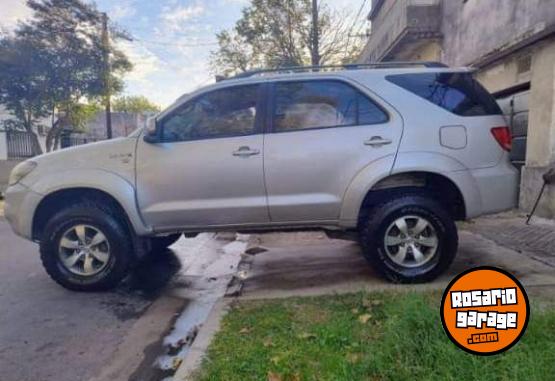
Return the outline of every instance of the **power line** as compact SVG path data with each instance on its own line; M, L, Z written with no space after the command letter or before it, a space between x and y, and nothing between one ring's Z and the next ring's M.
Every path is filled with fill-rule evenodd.
M364 8L366 6L367 0L364 0L364 1L361 5L351 27L348 33L348 37L351 37L352 35L353 30L357 24ZM353 37L355 37L354 35Z
M165 46L187 47L194 47L213 46L218 45L218 42L203 42L187 44L188 43L178 43L159 41L146 40L141 38L138 38L133 36L132 39L138 41L145 43L150 44Z
M367 0L364 0L364 1L359 9L359 10L355 19L354 22L353 26L357 23L362 12L367 2Z

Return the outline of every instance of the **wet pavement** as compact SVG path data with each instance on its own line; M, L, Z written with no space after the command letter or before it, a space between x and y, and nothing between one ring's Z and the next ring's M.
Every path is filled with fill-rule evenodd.
M420 285L395 285L387 282L378 276L362 256L359 245L354 242L330 239L322 233L282 233L261 234L256 237L259 245L268 250L253 256L251 267L243 284L242 298L265 298L329 294L393 288L424 288L443 289L454 276L469 268L485 265L496 266L507 270L517 276L525 286L534 287L555 286L555 268L535 257L533 252L515 249L500 245L494 241L462 226L459 232L459 250L456 258L448 271L433 282Z
M158 370L152 367L174 348L177 354L186 343L181 340L188 332L187 322L181 324L181 329L175 329L174 322L179 321L184 308L199 299L207 301L218 297L231 277L240 256L234 251L226 256L223 248L234 241L235 235L222 236L202 235L193 239L182 239L169 250L150 256L136 267L131 275L115 291L103 293L77 293L66 290L54 283L43 270L38 253L37 245L14 236L5 220L0 220L0 381L26 381L129 380L143 381L160 380L173 370ZM203 319L201 314L195 318Z
M240 298L264 298L327 294L392 288L441 289L457 274L468 268L484 265L501 267L515 274L528 289L554 290L555 283L554 266L536 255L531 246L516 245L509 239L501 240L492 232L508 221L493 222L481 220L461 225L459 253L448 272L432 283L417 286L393 285L381 279L364 260L356 243L330 239L321 232L263 234L250 237L232 234L202 234L193 239L181 239L169 250L151 256L137 267L126 281L113 292L88 294L67 291L49 279L41 266L37 246L13 235L6 222L0 219L0 381L39 381L114 380L157 381L171 376L188 352L191 344L215 304L229 289L229 282L239 279ZM552 229L545 224L542 230Z

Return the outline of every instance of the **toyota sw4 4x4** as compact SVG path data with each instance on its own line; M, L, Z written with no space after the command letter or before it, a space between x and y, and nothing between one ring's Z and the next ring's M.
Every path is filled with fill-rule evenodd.
M458 239L455 221L512 208L516 202L517 172L509 163L510 133L496 101L473 79L469 69L453 69L434 64L413 64L389 63L329 68L297 68L284 71L261 71L216 83L179 99L173 106L160 114L152 125L128 137L55 152L23 162L14 169L6 195L6 216L16 234L39 243L42 261L49 275L60 284L73 290L98 290L113 287L125 276L133 262L147 252L173 244L181 234L223 230L256 231L321 228L336 235L357 233L365 257L388 279L399 282L422 282L436 277L448 267L457 252Z

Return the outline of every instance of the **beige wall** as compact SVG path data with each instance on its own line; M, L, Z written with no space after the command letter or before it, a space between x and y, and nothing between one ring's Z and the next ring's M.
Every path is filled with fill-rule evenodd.
M441 60L441 47L439 41L427 41L419 45L416 49L408 51L409 55L400 55L396 58L400 60L417 61L436 61L436 62Z
M555 158L555 49L555 42L550 44L545 45L534 54L532 60L531 92L529 101L530 107L526 166L546 166L553 162Z
M480 60L484 55L504 49L530 37L535 34L544 32L555 24L555 5L553 0L443 0L442 5L442 30L444 38L444 61L451 66L468 65Z
M531 78L531 71L529 70L525 72L519 73L517 63L518 57L512 56L491 66L481 70L476 73L476 77L484 87L486 87L490 92L494 93L518 85L530 82ZM532 52L527 53L532 55Z

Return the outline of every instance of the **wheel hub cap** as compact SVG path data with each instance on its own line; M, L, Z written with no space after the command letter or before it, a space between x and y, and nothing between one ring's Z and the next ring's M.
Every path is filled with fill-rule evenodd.
M58 251L60 260L63 266L72 273L82 276L94 276L103 270L108 264L110 257L110 247L107 238L98 228L88 225L79 224L74 226L66 231L61 238Z
M419 216L404 216L397 219L387 228L384 241L384 246L386 253L391 260L398 265L410 268L421 266L433 258L437 251L438 245L438 239L436 230L428 220Z

